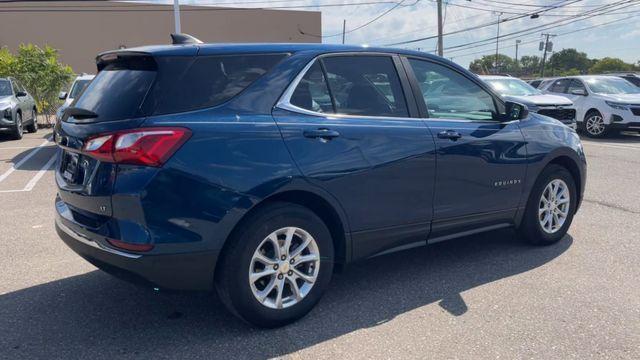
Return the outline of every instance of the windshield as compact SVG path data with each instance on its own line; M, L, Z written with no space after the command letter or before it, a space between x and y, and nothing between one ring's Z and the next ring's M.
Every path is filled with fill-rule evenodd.
M9 81L7 80L0 80L0 96L8 96L12 95L11 85Z
M636 94L640 93L640 89L629 82L623 79L619 78L590 78L585 81L588 85L592 92L600 94Z
M523 81L518 79L489 79L485 81L488 82L492 88L502 95L517 96L523 96L538 95L542 93L535 88Z
M91 80L78 80L76 81L75 81L70 91L70 93L69 98L72 99L76 98L87 86Z

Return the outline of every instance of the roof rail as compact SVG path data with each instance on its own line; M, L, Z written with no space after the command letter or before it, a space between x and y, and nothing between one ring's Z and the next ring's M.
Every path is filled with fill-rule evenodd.
M200 40L188 34L180 33L173 33L169 36L171 36L172 42L173 45L190 44L200 44L204 43Z

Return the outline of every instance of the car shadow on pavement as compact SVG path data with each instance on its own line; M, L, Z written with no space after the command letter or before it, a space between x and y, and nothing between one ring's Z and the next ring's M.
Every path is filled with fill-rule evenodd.
M512 230L501 230L383 256L354 264L335 276L329 290L314 310L305 318L284 328L268 330L254 328L241 322L224 310L218 299L211 294L189 293L165 293L136 287L96 271L0 295L0 353L12 358L92 358L131 357L188 358L261 358L282 356L358 330L377 326L409 311L435 303L452 316L459 316L473 310L473 304L468 304L460 297L461 292L534 269L556 259L569 249L574 239L568 235L557 244L545 247L534 247L524 244ZM428 318L418 318L414 321L429 322Z
M36 146L31 147L9 158L0 158L1 161L13 164L15 166L20 163L21 160L33 153L32 157L27 161L20 164L19 169L25 171L38 171L42 170L42 166L47 162L52 155L55 155L57 149L54 143L40 148ZM47 169L52 171L52 168Z

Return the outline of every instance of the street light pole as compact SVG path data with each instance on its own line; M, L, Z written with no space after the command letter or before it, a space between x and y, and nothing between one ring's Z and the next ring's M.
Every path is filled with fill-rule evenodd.
M501 12L499 13L498 14L497 28L496 43L495 62L495 73L499 72L498 58L499 52L499 44L500 24L500 19L503 13Z
M180 14L179 4L179 0L174 0L174 15L175 29L175 33L180 35L181 31Z

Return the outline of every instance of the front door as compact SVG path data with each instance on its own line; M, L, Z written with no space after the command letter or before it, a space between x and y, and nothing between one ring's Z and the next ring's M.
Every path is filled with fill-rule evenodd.
M435 186L432 238L436 238L445 234L458 233L479 226L498 226L512 221L520 204L526 170L526 151L524 139L517 121L497 121L500 103L489 90L476 79L471 78L451 67L434 61L413 58L404 60L410 70L415 92L422 95L425 119L435 138L437 149L436 161L437 175Z
M388 248L414 242L426 242L432 217L432 203L435 169L434 142L428 128L417 116L417 110L407 83L400 80L404 75L397 59L389 55L332 55L316 59L299 80L293 83L290 93L279 103L274 116L294 160L306 178L335 197L345 210L352 233L354 258L366 257Z

